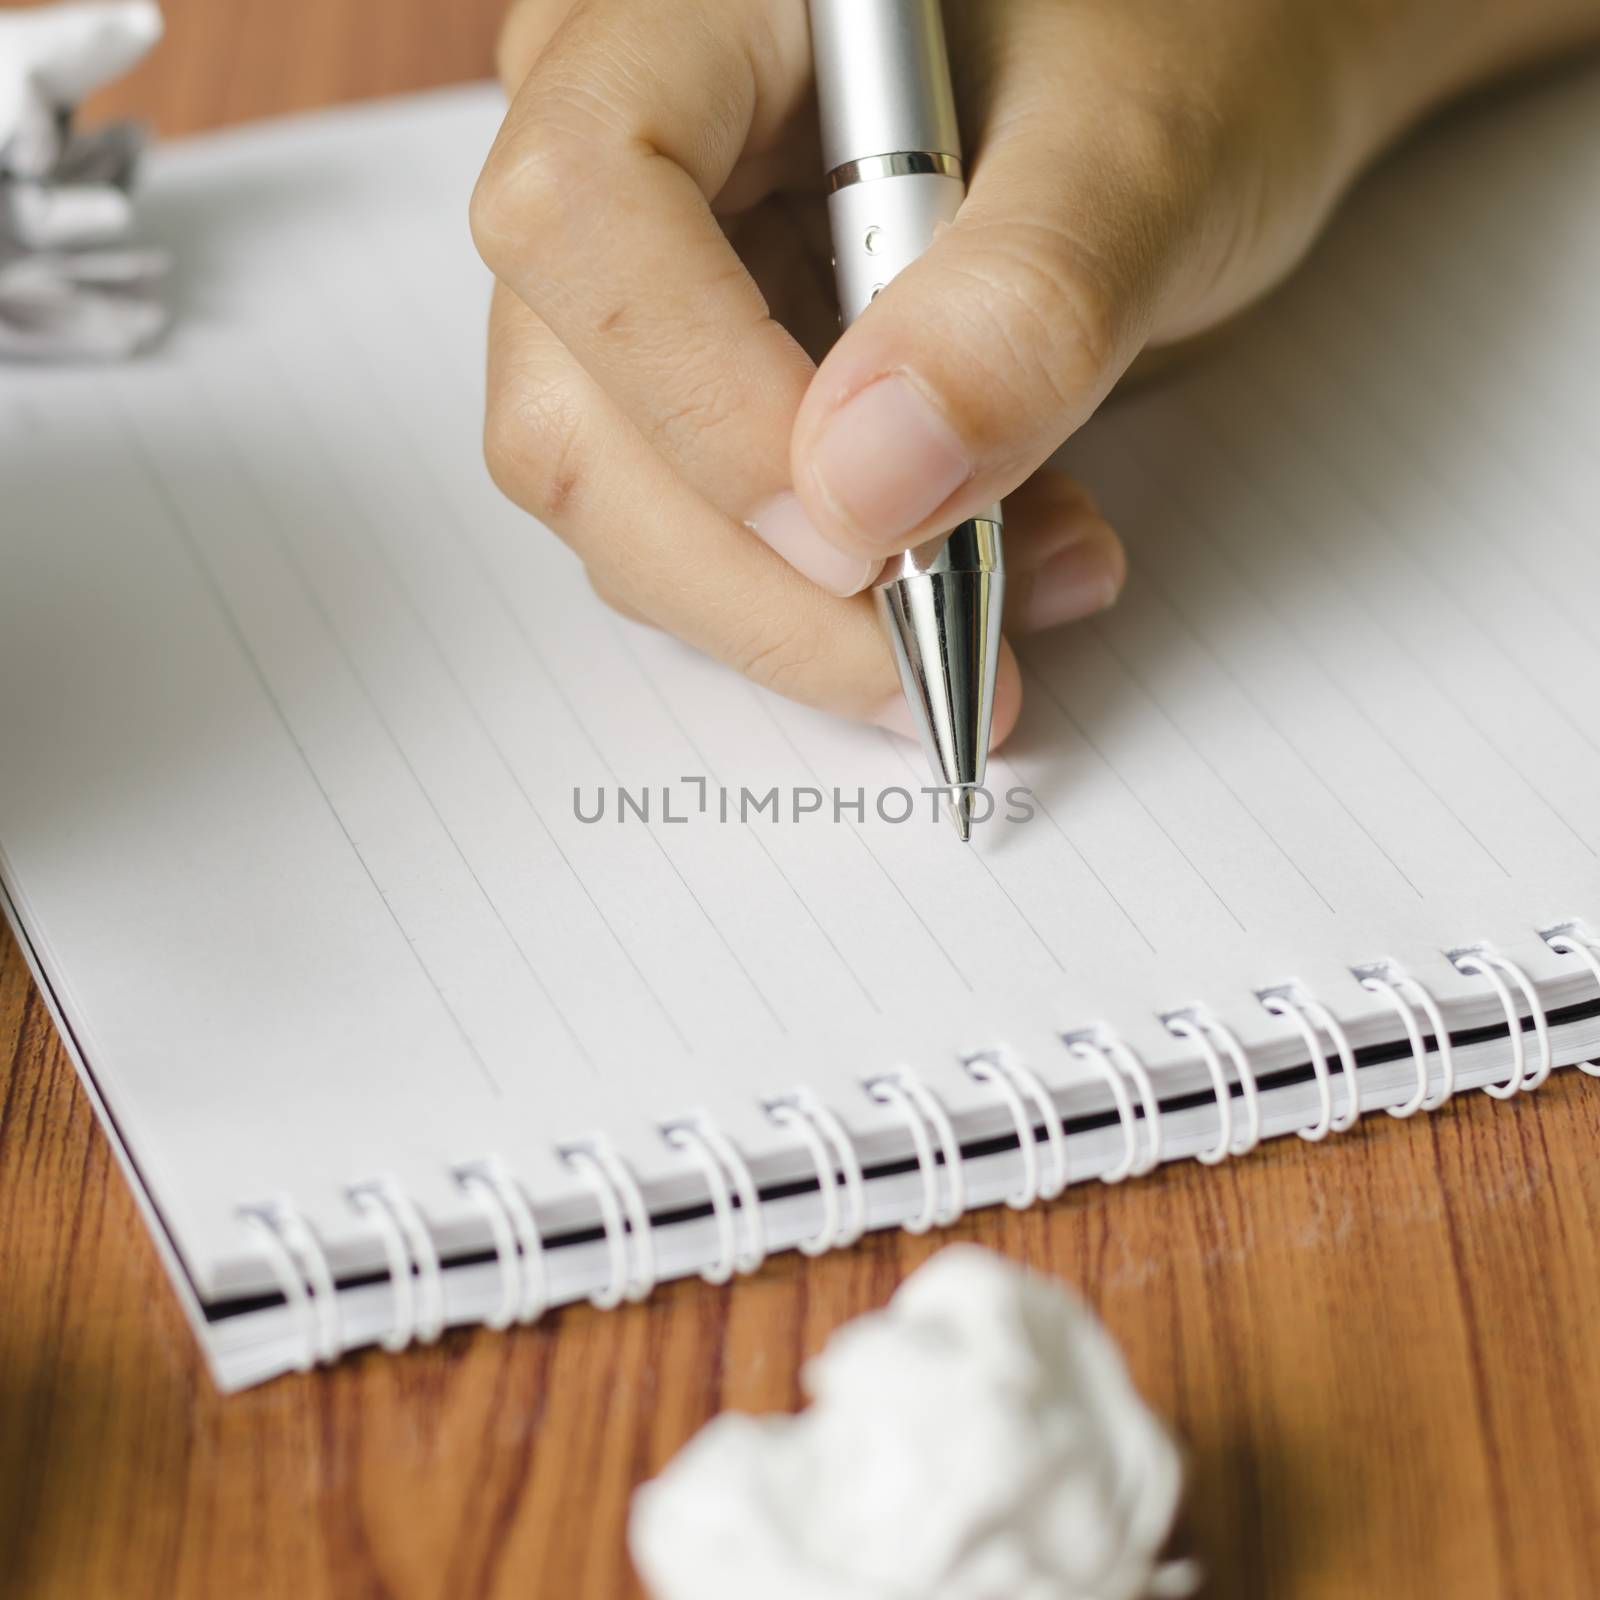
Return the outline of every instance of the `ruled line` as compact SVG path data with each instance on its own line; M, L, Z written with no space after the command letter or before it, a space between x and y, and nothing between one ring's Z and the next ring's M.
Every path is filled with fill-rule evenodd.
M1032 660L1024 662L1019 655L1019 662L1038 683L1062 716L1099 758L1106 769L1161 833L1221 908L1243 933L1248 931L1243 920L1124 775L1109 758L1104 750L1067 706L1056 689Z
M462 1019L445 994L400 919L387 894L327 790L275 692L232 607L206 559L184 509L171 490L159 463L149 452L133 418L123 406L115 384L108 385L113 404L123 416L125 436L134 457L167 512L170 529L178 539L282 729L419 970L423 974L487 1084L499 1095L504 1092Z

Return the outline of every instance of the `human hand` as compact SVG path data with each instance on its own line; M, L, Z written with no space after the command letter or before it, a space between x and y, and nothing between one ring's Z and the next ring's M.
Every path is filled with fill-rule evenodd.
M474 237L498 280L490 331L486 450L497 483L576 550L601 596L798 699L896 727L905 722L894 668L866 589L885 557L934 536L1006 496L1009 632L1057 626L1111 603L1125 571L1119 542L1079 485L1042 464L1090 415L1141 349L1201 333L1261 294L1294 264L1360 165L1419 112L1520 45L1495 7L1423 0L963 0L945 6L968 160L969 195L958 217L833 346L834 306L804 0L518 0L502 38L502 72L515 99L473 198ZM1008 647L995 699L996 739L1014 725L1022 691ZM1528 14L1577 13L1593 0L1528 0Z

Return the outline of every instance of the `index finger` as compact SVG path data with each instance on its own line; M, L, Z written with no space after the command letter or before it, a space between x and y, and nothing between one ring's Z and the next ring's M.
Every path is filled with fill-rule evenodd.
M710 204L745 153L772 144L803 102L810 60L803 7L753 7L742 0L683 0L671 6L640 6L636 0L587 0L570 15L539 57L513 104L474 196L473 227L480 251L496 274L545 323L647 438L714 506L743 521L787 487L789 430L814 369L796 341L777 323L719 224ZM848 576L857 587L870 574L858 561Z

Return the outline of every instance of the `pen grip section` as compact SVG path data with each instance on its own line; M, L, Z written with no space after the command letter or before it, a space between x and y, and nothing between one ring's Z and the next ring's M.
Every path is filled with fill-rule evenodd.
M828 199L830 230L834 246L834 264L842 326L848 327L892 279L930 246L939 228L953 220L966 192L961 178L934 170L851 182L833 190Z

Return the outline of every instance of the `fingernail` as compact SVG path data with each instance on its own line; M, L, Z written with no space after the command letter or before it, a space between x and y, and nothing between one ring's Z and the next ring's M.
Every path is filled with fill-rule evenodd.
M1046 561L1032 576L1020 609L1020 625L1025 632L1036 632L1075 621L1108 608L1117 598L1125 577L1125 564L1120 544L1105 524L1103 536L1080 539Z
M916 528L973 474L973 464L958 434L917 386L904 376L892 375L876 380L841 407L830 420L812 454L812 471L819 490L839 516L865 538L885 544Z
M876 575L882 563L846 553L823 538L813 526L799 498L791 491L783 491L768 500L748 519L746 525L783 560L815 584L839 596L851 596L866 587Z

